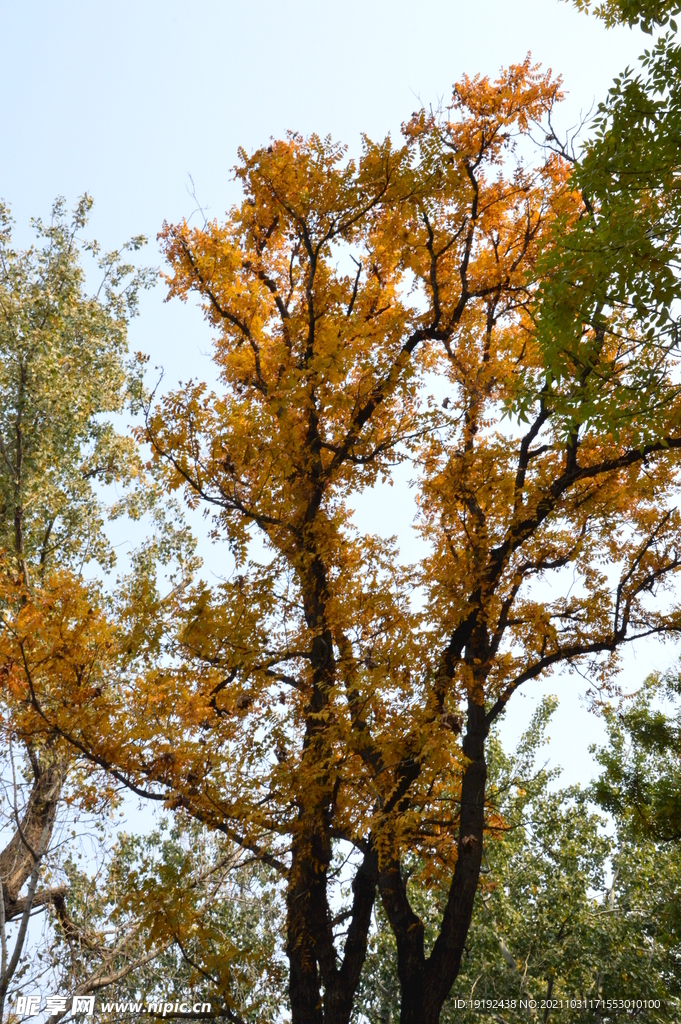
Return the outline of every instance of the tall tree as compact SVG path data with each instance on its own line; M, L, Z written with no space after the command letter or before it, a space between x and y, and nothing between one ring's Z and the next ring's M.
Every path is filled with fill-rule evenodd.
M81 198L70 219L62 201L55 203L50 223L34 222L37 243L22 252L13 246L10 210L0 204L0 629L0 728L5 746L2 768L6 799L2 800L3 830L8 841L0 853L0 936L3 954L0 972L0 1017L12 978L20 967L30 913L64 895L64 887L41 886L60 807L78 800L92 808L111 790L100 775L101 793L58 733L36 729L26 715L27 686L31 685L31 664L47 689L59 689L67 676L94 690L99 676L112 668L107 656L110 631L102 615L96 587L82 581L82 567L92 561L109 568L114 558L102 527L107 508L99 496L102 483L128 483L140 474L141 464L132 440L116 433L105 414L118 413L141 396L139 367L127 357L126 324L136 310L138 290L152 279L148 272L138 271L126 260L126 251L139 249L144 239L135 239L121 250L105 254L81 239L92 200ZM101 284L97 294L88 295L80 254L82 245L100 260ZM6 925L18 922L13 945L8 947Z
M485 739L490 726L518 687L559 665L586 666L595 688L612 683L621 646L637 636L676 634L681 622L671 583L679 567L679 519L675 507L679 415L677 328L671 313L679 292L678 129L678 50L666 40L644 59L644 73L623 75L600 110L594 138L574 168L568 184L581 198L582 214L561 213L537 268L543 279L529 324L520 323L514 354L510 329L462 341L446 369L453 387L451 423L429 440L422 503L425 531L437 544L423 580L430 593L429 621L443 624L443 653L433 690L444 711L457 698L467 703L458 854L439 935L426 959L421 922L411 908L398 858L379 877L383 900L397 938L403 1021L435 1020L459 967L481 863L485 783ZM520 412L519 431L498 429L500 407ZM572 151L562 145L561 155L572 162Z
M397 568L390 544L355 532L349 511L352 495L382 477L438 418L423 400L423 382L444 352L494 318L516 320L531 297L540 239L557 208L574 203L564 186L566 167L556 156L529 169L514 157L517 136L526 136L560 97L558 84L525 61L494 82L464 79L442 117L414 114L401 148L366 141L358 164L327 140L292 137L245 157L238 171L246 197L224 225L166 227L163 238L171 268L170 295L198 292L218 333L216 356L225 392L216 396L193 382L149 412L147 436L172 488L183 488L191 506L204 501L215 510L215 536L226 535L238 565L234 577L214 592L184 589L172 611L169 657L143 679L131 679L120 709L127 723L110 724L96 754L139 788L186 810L280 870L286 881L291 1004L294 1021L348 1021L362 966L381 859L394 849L422 847L426 856L452 864L457 854L450 786L462 760L457 739L461 721L431 698L432 646L409 602L417 579ZM353 848L351 905L337 916L332 909L338 842ZM60 719L79 743L97 732L87 713L79 725ZM249 543L259 529L269 554L259 562ZM44 715L62 715L48 694L35 697ZM155 709L131 717L130 707Z
M488 348L482 330L473 344L464 338L446 370L453 386L451 423L429 441L422 502L425 531L437 544L423 580L430 593L430 620L442 623L443 656L434 689L443 710L457 696L467 702L467 727L462 749L470 760L463 773L458 857L439 936L426 960L418 917L411 912L398 860L380 879L384 902L397 937L403 995L403 1021L435 1019L459 966L482 855L486 731L518 687L562 664L577 667L583 659L596 688L612 683L620 647L638 636L676 634L681 622L671 583L679 566L679 516L674 508L679 438L678 335L671 311L679 293L678 126L679 49L663 40L644 61L645 72L624 74L599 112L594 138L573 168L568 186L579 194L583 212L561 214L538 267L542 280L531 322L520 325L515 358L509 330L498 332ZM520 431L497 429L499 407L520 412ZM572 152L550 132L547 140L572 162Z
M287 892L291 1011L294 1024L348 1021L364 960L376 886L395 938L403 1024L435 1023L461 967L479 882L486 815L486 746L490 728L518 687L563 665L590 671L595 687L613 684L620 648L639 636L675 634L681 627L681 609L666 594L680 565L681 520L674 506L681 411L673 304L678 296L677 52L665 42L648 57L646 77L624 76L601 111L594 139L578 163L547 122L560 90L527 62L491 81L465 78L440 116L420 111L405 125L402 149L366 142L357 165L328 141L292 137L243 158L238 173L246 196L224 224L164 229L171 295L198 294L217 333L215 355L224 387L220 396L193 382L149 412L146 436L171 486L214 513L213 536L227 538L238 565L231 579L212 590L185 587L165 609L166 659L122 682L102 736L93 717L67 722L53 694L38 693L33 704L54 719L140 791L184 809L281 871ZM418 455L420 525L432 552L417 569L400 570L389 544L352 530L351 496L389 473L407 451ZM417 855L448 893L428 952L423 921L410 899L408 868ZM522 164L517 139L527 141L545 119L537 166ZM331 893L350 871L352 895L339 913ZM256 530L264 541L265 555L250 544ZM435 379L442 404L428 400Z

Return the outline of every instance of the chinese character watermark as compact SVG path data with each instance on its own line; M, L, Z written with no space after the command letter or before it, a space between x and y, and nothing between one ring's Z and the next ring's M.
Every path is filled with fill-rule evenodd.
M37 1015L41 1009L41 997L38 992L23 996L18 996L16 1002L16 1016L27 1018ZM71 1010L73 1014L84 1014L88 1016L93 1016L95 1004L95 996L74 996L71 1002ZM49 1015L66 1013L69 1000L65 996L46 996L44 1009Z

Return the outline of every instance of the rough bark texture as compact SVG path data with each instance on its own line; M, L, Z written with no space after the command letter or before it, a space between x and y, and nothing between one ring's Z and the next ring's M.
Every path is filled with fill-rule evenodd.
M319 880L315 878L310 856L306 856L304 841L299 841L294 845L287 897L287 954L289 962L289 992L292 1015L292 1024L323 1024L323 1010L320 992L320 982L315 945L309 925L313 914L314 890L318 888Z
M25 809L12 837L0 854L0 879L2 883L5 908L5 920L11 920L23 912L24 900L19 897L19 893L31 874L35 861L35 854L39 847L46 825L48 829L48 842L54 823L58 804L65 778L64 766L59 763L53 763L43 766L35 757L31 757L34 774L34 783ZM49 901L51 894L37 893L33 902L41 904Z

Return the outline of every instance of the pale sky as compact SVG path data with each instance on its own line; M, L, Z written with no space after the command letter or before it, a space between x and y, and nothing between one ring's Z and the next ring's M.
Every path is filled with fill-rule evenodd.
M196 205L186 191L191 173L199 202L217 217L238 197L230 175L240 145L250 150L289 129L330 135L357 150L362 131L374 137L399 133L400 124L422 103L435 104L464 72L495 75L503 65L522 60L527 54L563 76L567 95L562 123L568 127L606 91L613 76L640 53L647 39L636 29L605 30L596 19L582 15L561 0L347 0L332 2L303 0L95 0L0 0L0 196L12 204L21 234L30 215L48 215L52 199L59 193L70 203L85 190L96 200L91 229L105 246L115 246L131 234L146 233L153 241L163 222L190 214ZM161 289L145 302L144 315L133 328L132 341L164 364L170 381L195 373L210 336L199 339L195 319L176 306L163 308Z
M563 77L568 94L560 120L566 128L605 94L614 75L635 60L650 40L636 29L605 30L596 19L582 15L561 0L381 0L250 0L0 0L0 195L13 206L19 242L26 241L29 216L47 216L54 196L63 194L71 205L84 190L95 198L91 232L108 248L137 233L150 236L149 263L160 263L153 241L164 219L177 220L196 208L187 190L190 174L208 216L218 216L239 197L230 175L240 145L250 150L289 129L331 135L356 151L362 131L374 137L399 133L399 126L420 104L437 104L463 72L495 75L503 65L520 61L528 54ZM164 305L161 287L144 298L141 315L131 329L131 345L150 353L153 365L163 365L168 386L188 377L213 377L209 361L210 333L192 306ZM525 725L540 690L560 693L562 703L552 731L551 757L566 768L564 782L584 780L593 772L586 746L600 734L599 724L579 703L582 681L556 678L543 687L528 688L526 698L514 696L504 729L510 740ZM377 493L364 503L365 527L399 535L404 551L409 551L413 507L404 485L385 496ZM627 676L633 683L653 667L669 665L674 652L651 645L628 660Z

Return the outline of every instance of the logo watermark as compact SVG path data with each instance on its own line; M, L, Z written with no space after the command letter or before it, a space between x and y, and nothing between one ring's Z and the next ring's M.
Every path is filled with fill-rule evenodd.
M102 1001L95 1006L95 996L75 996L71 998L56 996L48 996L43 999L39 992L26 995L18 996L16 1000L16 1015L21 1018L33 1017L43 1011L51 1015L65 1013L69 1008L74 1015L93 1016L95 1011L106 1013L148 1014L162 1018L189 1015L202 1015L211 1014L212 1006L207 1002L192 1003L166 999L135 1002Z
M91 1017L94 1013L95 1001L95 996L75 996L71 999L59 996L46 996L44 1010L50 1014L65 1012L70 1003L71 1012L75 1014L84 1014ZM16 1002L16 1011L18 1017L31 1017L41 1012L42 1004L42 997L38 992L23 996L18 996Z

